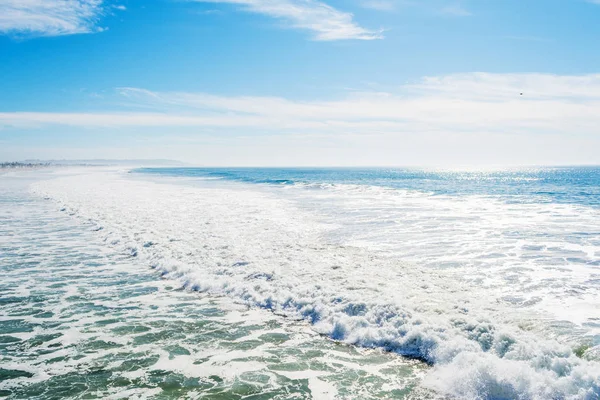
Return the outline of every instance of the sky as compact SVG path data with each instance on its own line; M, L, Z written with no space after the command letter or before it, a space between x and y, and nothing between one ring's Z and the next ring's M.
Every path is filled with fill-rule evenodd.
M0 160L49 159L172 159L203 166L434 166L571 165L600 164L600 0L75 0L0 0Z

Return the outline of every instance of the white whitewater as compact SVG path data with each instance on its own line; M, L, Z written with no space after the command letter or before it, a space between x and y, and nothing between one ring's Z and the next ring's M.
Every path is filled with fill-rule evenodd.
M398 252L383 251L374 245L376 232L339 234L340 225L332 212L320 214L312 207L301 207L288 196L240 184L192 184L174 179L142 180L121 172L92 170L33 184L34 192L60 203L59 208L87 222L93 221L107 244L124 250L161 272L166 278L179 281L189 289L226 296L249 305L269 309L278 314L307 320L316 332L346 343L369 347L379 347L429 362L434 366L422 384L443 394L470 399L600 399L600 363L593 347L579 357L573 352L577 343L559 330L548 330L555 320L544 312L554 301L550 299L532 302L532 307L515 307L498 300L509 297L522 286L509 286L509 293L504 293L498 271L478 272L475 279L462 269L429 268L417 261L421 254L427 254L428 236L419 237L423 245L406 261L399 261ZM589 278L592 273L576 272L567 286ZM361 199L345 191L344 198L357 202L349 209L360 209ZM579 300L594 311L593 297L580 296ZM422 231L429 232L445 222L438 218ZM574 337L579 340L597 332L584 329ZM465 230L458 230L463 237L456 239L465 242ZM493 235L493 222L485 230ZM464 213L469 213L469 208L462 204ZM522 292L523 298L535 297ZM477 273L477 264L469 272ZM543 302L544 308L534 306Z

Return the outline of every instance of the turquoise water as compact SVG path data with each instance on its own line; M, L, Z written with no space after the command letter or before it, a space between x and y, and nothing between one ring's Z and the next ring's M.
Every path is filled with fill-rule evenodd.
M0 386L0 397L10 399L118 398L287 399L332 398L433 398L431 393L416 388L427 366L377 350L364 350L327 340L311 331L303 321L284 319L267 311L251 309L222 298L185 290L178 282L161 279L160 275L128 253L110 247L98 237L98 229L92 222L75 220L50 201L32 195L26 190L31 179L1 177L3 190L0 194Z
M315 188L331 185L352 185L384 187L433 193L437 195L452 195L456 196L477 195L498 196L515 201L530 202L534 201L564 203L573 203L600 207L600 167L540 167L538 168L518 168L482 171L476 170L472 171L458 170L454 171L390 168L330 168L326 169L314 168L144 168L133 171L148 174L181 177L213 178L255 184L292 185L311 185Z

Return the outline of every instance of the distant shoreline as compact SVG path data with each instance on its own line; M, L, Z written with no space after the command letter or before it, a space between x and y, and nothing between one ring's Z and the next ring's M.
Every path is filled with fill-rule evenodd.
M31 169L35 168L56 167L67 167L76 166L80 167L89 166L98 166L100 165L84 164L65 164L43 163L34 163L12 162L7 162L5 163L0 163L0 169Z
M33 168L56 167L110 167L114 166L127 167L162 167L166 166L173 167L181 167L187 165L181 162L170 160L103 160L29 160L5 162L0 162L0 169L21 169L25 168L29 169Z

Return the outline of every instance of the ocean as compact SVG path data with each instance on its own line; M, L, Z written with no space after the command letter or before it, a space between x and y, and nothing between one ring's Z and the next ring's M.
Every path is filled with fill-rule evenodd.
M600 399L600 167L556 167L484 170L263 168L70 168L0 171L0 397L19 398L376 399Z

